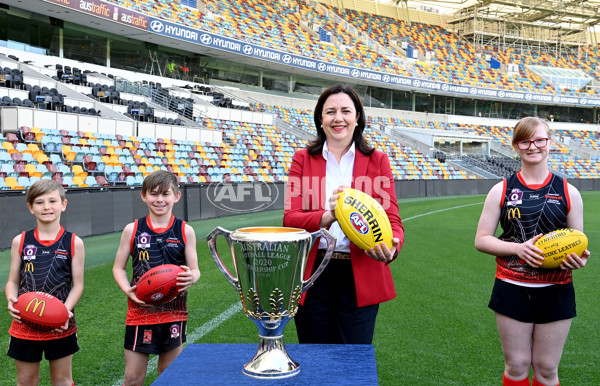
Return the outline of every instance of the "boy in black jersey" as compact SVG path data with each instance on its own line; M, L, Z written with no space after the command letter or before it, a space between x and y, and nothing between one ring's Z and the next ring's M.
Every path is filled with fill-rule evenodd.
M159 354L157 370L160 375L182 350L182 344L186 341L187 299L187 289L199 279L200 273L198 266L195 234L192 228L183 221L174 217L172 213L173 206L181 197L176 177L170 172L159 170L146 177L142 185L141 198L148 205L149 214L130 223L124 228L113 268L113 275L118 285L128 297L128 306L125 337L125 370L124 385L143 385L145 378L150 354ZM179 295L171 301L156 305L149 305L138 299L135 294L136 285L140 277L147 271L162 264L173 264L181 266L184 270L178 277ZM130 281L127 276L126 266L131 256L133 275Z
M53 180L45 179L33 184L27 191L26 199L29 210L35 216L37 225L35 229L21 233L13 239L11 250L11 265L5 292L8 303L8 310L13 319L9 332L11 337L9 346L8 355L16 360L17 384L40 384L40 364L43 354L49 362L50 376L52 385L73 385L72 372L72 355L79 350L76 333L77 328L74 316L74 308L81 297L84 285L84 245L81 239L74 234L66 231L60 224L61 213L66 209L67 203L63 186ZM14 307L20 294L36 291L46 292L61 300L69 310L69 319L65 325L55 330L38 330L21 322L19 312Z

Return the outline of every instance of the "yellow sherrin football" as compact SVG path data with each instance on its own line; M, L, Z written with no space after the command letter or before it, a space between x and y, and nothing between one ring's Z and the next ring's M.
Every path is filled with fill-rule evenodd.
M363 192L351 188L347 188L340 194L335 211L336 218L343 232L350 240L353 243L363 250L367 250L380 243L385 242L388 248L392 249L392 243L393 233L389 219L383 207L374 199Z

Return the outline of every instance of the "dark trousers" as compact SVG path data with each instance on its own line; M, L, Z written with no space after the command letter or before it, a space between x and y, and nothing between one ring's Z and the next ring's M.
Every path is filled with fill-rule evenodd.
M332 259L322 274L308 290L304 305L299 307L295 320L299 343L338 344L372 344L377 313L379 308L378 304L362 307L357 307L356 296L353 274L350 260L336 260ZM323 259L318 256L314 268L315 270Z

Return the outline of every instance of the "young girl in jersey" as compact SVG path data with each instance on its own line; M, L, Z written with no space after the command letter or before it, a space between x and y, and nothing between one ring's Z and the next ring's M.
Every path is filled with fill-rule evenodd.
M572 320L576 315L575 296L571 271L585 266L590 254L587 250L579 257L575 254L568 256L557 270L540 268L542 260L541 250L533 245L543 234L562 228L572 228L583 231L583 203L579 191L564 179L552 173L548 166L548 154L553 141L547 123L539 118L528 117L520 120L514 128L512 144L522 160L522 167L520 171L492 187L486 199L477 230L475 245L479 251L496 256L497 265L496 278L489 306L496 314L496 319L505 360L503 385L529 385L529 371L533 369L533 385L559 385L558 368ZM495 234L499 222L503 232L497 239Z
M39 372L42 353L49 362L50 377L52 385L72 385L72 355L79 350L76 333L77 329L74 314L74 308L82 294L84 286L84 245L81 239L74 234L66 231L60 224L61 213L66 210L67 202L63 187L54 180L44 179L33 184L28 190L26 196L27 206L36 219L37 225L35 229L21 233L13 239L11 249L11 265L5 292L8 303L8 310L13 319L9 330L10 340L8 355L15 359L18 384L39 384L40 378ZM39 330L22 323L19 313L14 306L20 294L36 291L46 292L61 300L69 310L69 320L59 330Z
M182 345L186 340L187 306L186 308L187 289L199 279L200 275L197 258L195 233L192 228L183 221L174 217L172 213L173 206L181 197L176 177L172 173L160 170L154 172L145 178L142 186L141 197L148 207L149 214L127 225L124 229L113 267L113 274L117 283L128 298L125 339L125 370L124 385L143 385L145 378L150 354L159 354L157 370L160 375L182 350ZM138 299L135 294L136 285L140 277L147 271L162 264L177 264L185 270L178 277L179 294L174 300L158 305L149 305ZM126 267L131 256L133 275L131 280L128 279Z

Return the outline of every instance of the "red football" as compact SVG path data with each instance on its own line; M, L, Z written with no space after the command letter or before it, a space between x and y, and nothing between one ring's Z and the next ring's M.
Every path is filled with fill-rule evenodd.
M16 303L14 303L14 308L18 310L22 321L32 327L39 329L54 329L59 328L65 324L69 317L69 313L64 303L57 298L47 293L41 292L28 292L19 296Z
M180 266L169 264L164 264L151 269L144 273L137 284L136 295L139 299L147 303L162 303L167 302L179 295L178 291L179 287L176 286L178 274L185 271Z

